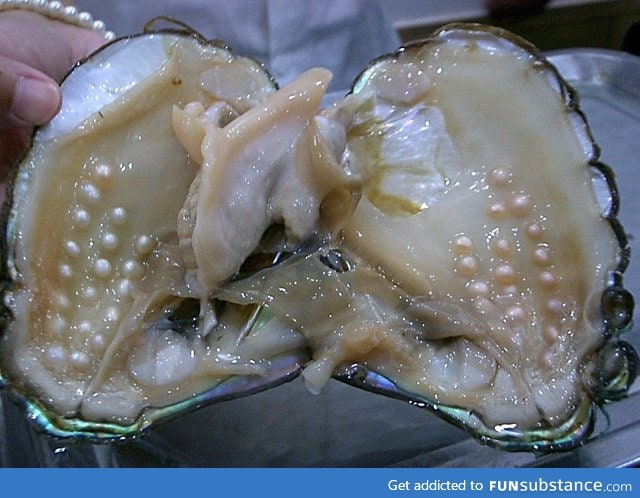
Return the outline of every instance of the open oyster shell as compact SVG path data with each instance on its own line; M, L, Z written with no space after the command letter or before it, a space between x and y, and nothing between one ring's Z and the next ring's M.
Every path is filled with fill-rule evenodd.
M373 62L353 85L354 98L370 98L376 103L358 108L348 133L352 167L362 173L364 198L343 230L342 248L364 260L401 289L400 299L412 298L396 327L395 348L367 353L360 364L345 368L339 376L348 382L403 399L432 410L493 445L512 450L570 448L580 443L590 433L594 406L624 393L636 377L637 355L618 335L631 321L634 300L622 286L622 274L628 262L628 241L616 218L619 202L611 171L598 161L599 154L574 92L534 46L508 32L484 26L450 25L438 31L430 41L413 45Z
M163 419L212 401L249 393L291 379L306 360L305 344L300 334L275 322L260 306L218 305L218 328L208 335L200 332L200 298L187 278L177 231L178 217L199 169L176 137L173 127L173 107L196 101L207 108L206 120L226 123L262 101L277 88L269 75L258 63L232 54L228 49L182 33L160 32L118 40L102 49L71 72L62 85L64 104L56 119L36 132L32 147L17 171L11 194L12 199L7 219L4 303L7 316L2 341L2 380L24 399L31 417L53 434L109 438L136 433L155 420ZM277 243L264 249L277 254Z
M478 25L450 25L425 40L378 59L358 77L350 94L327 110L320 107L331 74L316 68L279 90L260 66L191 35L157 32L114 42L77 68L63 84L64 106L59 116L35 135L33 148L19 166L13 185L6 226L5 325L0 352L2 378L41 426L53 434L110 439L137 433L153 423L209 402L251 393L302 375L311 391L319 391L331 377L421 406L466 429L481 441L506 449L554 450L579 445L591 431L595 405L623 396L636 375L637 353L617 337L630 323L634 301L621 284L629 253L623 229L616 220L618 201L612 173L598 161L598 152L573 92L534 47L504 31Z

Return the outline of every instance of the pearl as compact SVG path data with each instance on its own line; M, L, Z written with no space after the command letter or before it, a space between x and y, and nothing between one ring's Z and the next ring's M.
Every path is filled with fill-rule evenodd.
M543 228L541 224L537 222L534 222L527 227L527 233L531 239L536 240L538 240L541 236L543 232Z
M484 296L488 294L490 289L487 283L482 281L472 281L467 284L467 290L470 295L475 296Z
M100 241L101 245L104 249L113 250L117 247L119 242L118 238L116 234L111 232L106 232L101 235Z
M90 225L91 219L89 212L82 208L76 208L73 213L72 218L73 222L75 222L75 226L79 228L86 228Z
M506 284L513 284L516 280L516 273L514 269L511 265L504 264L498 266L495 270L495 278L499 283Z
M87 335L91 333L93 329L93 327L92 323L87 320L84 320L78 324L77 329L80 333L84 334L88 334Z
M112 270L112 265L107 259L101 258L95 261L93 269L95 274L100 278L104 278L110 275Z
M64 348L58 345L53 345L48 348L46 352L46 360L52 365L57 366L61 366L65 364L67 359L67 356Z
M47 323L47 328L50 333L56 336L60 336L66 330L68 326L67 321L63 318L59 316L55 316L50 319Z
M117 322L119 318L119 309L115 306L111 306L106 309L105 314L105 321L112 322Z
M96 204L100 201L101 197L101 192L95 184L87 183L81 186L81 194L85 201L86 201L90 204Z
M136 238L135 243L135 249L138 254L142 256L150 253L153 249L155 244L153 239L147 235L141 235Z
M501 187L509 184L511 180L512 175L508 166L503 167L499 167L492 170L489 174L489 183L495 186Z
M99 334L94 334L91 338L89 342L90 347L93 352L100 353L104 352L106 348L106 341L103 335Z
M53 301L59 310L67 310L71 307L71 302L69 298L64 294L60 293L56 293L54 296Z
M501 257L505 257L509 255L511 251L511 246L508 240L502 238L500 239L495 239L492 244L493 251L496 255Z
M533 263L538 266L548 266L551 260L550 256L550 252L548 248L543 246L540 246L534 251L532 259Z
M79 351L74 351L71 355L70 359L73 366L78 370L85 371L90 365L90 357L86 353Z
M509 199L509 210L512 215L516 217L524 217L528 215L532 210L533 206L531 200L529 196L525 194L516 194Z
M473 244L470 238L466 236L458 236L454 241L454 247L458 253L463 253L468 252L473 249Z
M127 211L122 207L115 207L111 213L111 221L116 225L122 225L127 222L128 215Z
M459 274L465 277L470 277L476 274L479 268L478 262L476 257L472 256L465 256L460 258L457 265L457 270Z
M524 322L525 318L525 313L522 307L517 305L509 307L506 311L506 317L510 322L514 323L518 323L520 324Z
M64 249L66 253L69 257L75 258L79 256L80 254L80 247L78 243L74 241L70 240L69 240L64 243Z
M124 276L131 278L138 278L142 276L143 272L143 268L141 264L134 260L126 260L122 265L122 272Z
M545 304L545 310L551 315L555 316L559 316L562 314L564 306L563 302L558 299L549 299Z
M98 164L95 169L95 177L96 181L101 187L105 188L109 188L113 187L115 178L113 168L106 164Z
M556 276L552 272L548 271L544 271L539 274L539 281L541 286L546 289L553 289L556 285L558 280Z
M493 219L503 219L508 216L508 212L506 207L504 203L496 202L489 205L487 209L488 215Z
M95 301L97 298L97 291L95 287L91 286L87 286L83 291L83 296L86 300L91 301Z
M60 276L65 279L71 279L73 276L73 271L69 264L60 264L58 270Z

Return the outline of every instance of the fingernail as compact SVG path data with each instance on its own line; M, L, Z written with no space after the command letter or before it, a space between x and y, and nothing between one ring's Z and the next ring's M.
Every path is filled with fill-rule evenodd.
M53 83L31 78L23 77L19 77L16 83L12 107L12 113L16 118L29 124L36 125L42 124L50 120L57 113L60 103L60 91L58 86Z

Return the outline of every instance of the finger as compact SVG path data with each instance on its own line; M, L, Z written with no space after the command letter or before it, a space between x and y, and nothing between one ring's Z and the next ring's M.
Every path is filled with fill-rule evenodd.
M76 62L88 55L105 43L105 39L98 33L50 19L33 12L14 10L0 13L0 54L10 57L17 61L25 63L60 82Z
M61 103L61 95L59 87L56 82L36 69L7 57L0 56L0 128L25 127L42 124L50 120L59 110Z

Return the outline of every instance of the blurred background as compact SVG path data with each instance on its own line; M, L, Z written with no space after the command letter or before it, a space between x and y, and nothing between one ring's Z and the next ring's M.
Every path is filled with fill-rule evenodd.
M635 50L638 56L638 35L635 26L640 22L640 0L552 0L548 2L536 2L469 0L435 1L413 0L385 0L388 12L402 40L406 41L427 36L435 29L448 22L459 21L488 23L504 27L524 37L545 51L572 47L586 47L620 49L626 44L628 51ZM518 4L532 4L519 10ZM624 41L628 34L630 39Z

